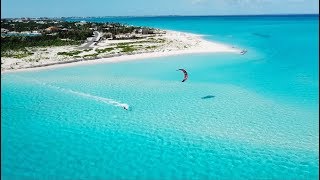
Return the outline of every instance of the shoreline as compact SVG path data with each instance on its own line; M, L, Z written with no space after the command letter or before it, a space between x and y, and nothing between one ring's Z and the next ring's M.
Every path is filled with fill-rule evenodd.
M16 72L29 71L43 70L50 69L83 65L95 64L110 63L114 63L121 62L138 60L150 58L164 57L169 56L174 56L188 54L216 53L240 53L241 50L230 46L225 44L219 43L212 41L210 41L203 39L203 35L189 33L169 30L164 30L167 32L168 36L172 36L176 39L180 40L184 38L195 40L197 41L195 45L187 49L171 50L166 49L161 51L149 51L132 53L120 54L109 55L109 57L103 57L92 59L91 58L85 59L76 59L65 61L52 62L35 65L20 68L8 69L1 70L1 74Z

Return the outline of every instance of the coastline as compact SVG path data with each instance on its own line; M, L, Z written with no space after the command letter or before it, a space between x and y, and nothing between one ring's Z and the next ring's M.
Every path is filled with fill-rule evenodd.
M202 35L170 30L165 30L167 33L165 38L176 40L178 40L182 42L187 41L192 41L193 44L189 47L185 49L170 49L166 48L160 51L148 51L131 53L110 55L106 57L82 59L76 59L65 61L52 62L44 60L39 64L29 66L25 67L15 67L11 69L2 69L0 74L8 73L26 71L32 71L39 70L52 69L61 67L65 67L81 65L95 64L106 63L115 63L119 62L139 60L143 59L160 57L181 55L188 54L214 53L240 53L241 50L225 44L219 43L212 41L205 40Z

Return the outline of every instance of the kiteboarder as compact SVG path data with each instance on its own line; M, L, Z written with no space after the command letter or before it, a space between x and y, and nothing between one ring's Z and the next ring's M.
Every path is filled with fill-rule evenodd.
M184 79L181 81L184 82L188 79L188 74L186 70L184 69L179 69L176 71L181 70L184 74Z
M125 103L122 107L126 110L130 109L128 108L130 107L126 104Z
M240 54L243 55L248 51L245 49L241 51Z

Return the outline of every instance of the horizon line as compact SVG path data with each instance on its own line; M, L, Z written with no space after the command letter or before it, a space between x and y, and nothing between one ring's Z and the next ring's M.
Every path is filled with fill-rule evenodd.
M170 17L174 16L185 17L204 17L215 16L219 17L234 16L285 16L310 15L318 15L319 17L319 14L315 13L300 13L302 14L296 13L288 14L244 14L220 15L121 15L115 16L117 15L109 16L63 16L57 17L59 16L51 17L26 17L28 16L20 17L5 17L0 19L12 19L31 18L49 18L47 19L54 18L92 18L111 17Z

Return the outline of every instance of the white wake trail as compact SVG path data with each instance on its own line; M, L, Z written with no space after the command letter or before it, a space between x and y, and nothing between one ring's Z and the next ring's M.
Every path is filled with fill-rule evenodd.
M46 83L33 79L27 79L30 80L37 83L37 84L41 84L41 85L55 89L68 93L74 94L80 96L85 97L89 99L96 100L96 101L104 103L110 105L114 106L119 107L125 108L127 110L129 109L129 105L125 103L122 103L113 99L111 99L103 97L97 96L87 93L76 91L69 89L64 88L57 86ZM18 77L21 78L23 77ZM25 79L24 77L23 79Z
M86 93L75 91L68 89L68 90L63 88L59 88L61 89L68 92L81 96L90 98L95 100L101 102L111 105L119 107L127 107L128 109L129 105L128 104L119 102L112 99L102 97L93 95Z

